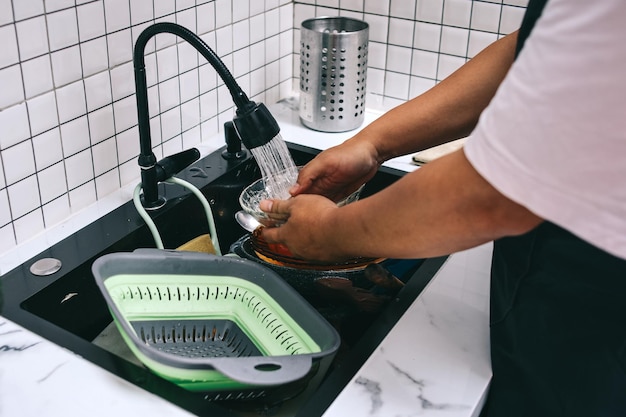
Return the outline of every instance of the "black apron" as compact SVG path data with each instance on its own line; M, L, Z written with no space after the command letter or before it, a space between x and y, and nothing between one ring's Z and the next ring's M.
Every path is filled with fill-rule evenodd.
M591 245L552 223L545 222L524 236L500 239L494 243L491 287L491 358L493 374L488 400L482 415L492 417L538 416L587 417L609 417L626 416L626 260L615 257Z
M491 285L490 335L493 376L486 404L481 413L481 417L557 417L609 417L626 416L626 260L608 254L552 223L545 222L523 236L499 239L494 244ZM546 1L531 0L519 34L518 52L531 30Z

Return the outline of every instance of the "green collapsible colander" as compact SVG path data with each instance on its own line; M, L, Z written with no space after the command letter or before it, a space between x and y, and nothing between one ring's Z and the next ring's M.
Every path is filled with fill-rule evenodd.
M115 253L102 256L93 263L92 270L119 330L131 350L144 365L158 375L191 391L236 390L276 386L302 380L314 369L326 369L338 349L340 341L336 330L294 290L273 271L254 262L234 257L221 257L207 254L153 249L143 249L130 253Z

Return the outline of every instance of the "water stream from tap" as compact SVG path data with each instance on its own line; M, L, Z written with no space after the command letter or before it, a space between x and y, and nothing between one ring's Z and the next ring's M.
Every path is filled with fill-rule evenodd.
M298 170L284 141L280 133L265 144L251 149L252 154L261 170L261 175L266 178L265 183L266 197L276 199L286 199L290 197L289 190L297 180Z

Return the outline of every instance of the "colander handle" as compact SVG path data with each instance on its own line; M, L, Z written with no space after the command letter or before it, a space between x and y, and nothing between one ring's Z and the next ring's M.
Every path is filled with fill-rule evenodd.
M257 385L277 385L292 382L300 379L307 375L311 369L312 363L312 357L309 355L292 355L294 356L262 357L263 356L253 357L222 358L212 363L215 369L232 379L243 383Z

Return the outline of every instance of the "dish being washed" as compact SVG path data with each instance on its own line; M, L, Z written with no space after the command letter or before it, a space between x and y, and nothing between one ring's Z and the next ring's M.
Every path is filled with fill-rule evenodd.
M298 269L323 270L360 270L366 267L368 264L381 262L384 258L372 258L360 257L349 259L339 262L327 262L301 259L293 255L289 249L284 245L280 244L270 243L263 238L261 228L257 228L250 236L250 246L256 256L261 260L269 264Z
M239 202L242 208L256 219L260 221L269 219L266 213L259 208L260 201L267 199L286 199L290 198L289 190L296 182L298 173L302 166L300 166L295 169L287 169L273 175L264 177L254 182L244 189L239 198ZM362 185L359 189L337 203L338 206L342 206L358 200L363 187Z

